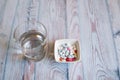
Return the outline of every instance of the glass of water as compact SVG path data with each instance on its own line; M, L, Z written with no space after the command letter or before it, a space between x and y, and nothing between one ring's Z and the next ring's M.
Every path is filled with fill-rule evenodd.
M46 48L47 35L47 31L45 27L42 23L35 21L27 21L22 24L16 27L16 29L14 31L14 36L13 36L16 42L17 46L21 48L22 52L27 59L30 60L38 61L43 59L45 55L47 49Z

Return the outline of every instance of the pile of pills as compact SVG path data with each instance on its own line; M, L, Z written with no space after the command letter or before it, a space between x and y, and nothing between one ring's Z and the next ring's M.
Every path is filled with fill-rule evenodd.
M77 50L76 45L70 45L66 43L63 44L58 47L59 62L60 61L75 61L77 58Z

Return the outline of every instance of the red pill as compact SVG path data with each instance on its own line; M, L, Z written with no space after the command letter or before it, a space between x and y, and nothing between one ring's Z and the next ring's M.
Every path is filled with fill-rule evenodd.
M66 58L66 61L75 61L77 59L75 58Z

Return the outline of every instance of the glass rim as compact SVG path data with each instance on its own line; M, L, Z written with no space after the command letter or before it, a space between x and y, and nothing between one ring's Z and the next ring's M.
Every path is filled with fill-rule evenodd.
M17 25L15 29L14 30L13 34L13 38L16 39L16 35L17 29L18 29L22 26L20 25L23 25L28 22L28 21L24 21L23 23ZM45 31L45 35L44 35L46 40L47 36L47 30L44 24L38 21L33 21L42 26ZM32 22L32 20L28 20L30 21L29 22ZM39 26L38 26L39 28L41 27ZM38 31L40 30L35 30ZM26 32L27 32L27 31L26 30Z

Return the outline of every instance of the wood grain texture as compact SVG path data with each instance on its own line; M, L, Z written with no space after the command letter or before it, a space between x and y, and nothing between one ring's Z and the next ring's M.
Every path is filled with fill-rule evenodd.
M5 1L1 1L0 6L0 25L1 23L2 22L5 10L5 7L7 3L7 0L3 0Z
M14 19L14 15L16 11L17 0L13 0L14 2L14 6L10 0L5 1L7 0L4 1L2 2L1 0L1 3L5 3L3 4L5 5L0 4L2 5L0 9L1 10L0 15L1 15L0 20L1 20L0 23L0 64L1 62L0 67L0 80L3 80L5 75L6 61L8 53L9 39L9 38L11 31L12 23ZM12 11L11 9L12 7Z
M48 33L48 51L46 56L44 60L40 62L36 63L36 68L35 72L36 76L36 80L67 80L68 78L68 73L67 64L57 63L54 59L53 55L54 51L54 43L56 39L66 38L65 37L65 30L66 32L65 23L65 1L63 0L40 0L40 4L39 21L41 22L46 26Z
M84 71L84 79L87 80L119 80L118 75L116 71L118 66L117 67L116 55L113 42L112 34L110 26L108 14L105 2L104 0L80 0L79 3L79 9L80 25L81 47L81 54L83 63Z
M32 62L26 61L23 59L23 55L17 52L19 52L19 51L14 44L15 42L13 40L13 36L14 30L18 25L23 24L23 22L27 20L27 12L28 8L30 5L30 0L25 0L27 1L21 0L19 0L17 3L16 7L16 11L14 15L14 18L12 24L11 31L10 35L11 35L9 38L10 40L8 48L9 47L7 54L8 54L6 61L6 65L5 69L4 80L9 80L7 79L14 80L23 80L21 79L26 80L34 80L34 63ZM12 75L11 73L12 71Z
M7 80L9 76L12 80L17 80L15 79L19 80L23 79L24 80L33 80L35 79L34 68L35 70L35 65L34 65L35 63L31 61L27 61L26 59L26 61L22 58L22 54L18 54L14 53L18 51L10 49L8 52L10 53L7 58L8 58L8 60L6 66L6 72L7 70L6 74L8 75L5 76L5 80ZM31 18L37 19L38 15L38 10L39 12L38 7L39 9L39 4L38 0L29 0L23 1L25 0L20 0L18 5L17 12L15 16L14 27L12 30L12 33L16 27L29 19L33 19ZM12 39L13 39L13 36L11 36L11 40L10 45L11 47L13 44L13 48L14 47ZM13 74L9 75L7 74L11 74L8 72L11 72L11 70L15 73ZM10 34L13 35L13 34L14 33ZM28 13L29 10L29 15ZM14 67L12 66L15 65ZM17 73L17 77L16 75Z
M76 39L80 42L81 45L80 36L80 27L79 20L78 5L78 0L66 0L66 14L67 20L66 18L67 30L67 38ZM84 75L83 72L83 66L82 61L79 61L79 62L71 64L69 64L69 80L84 80L83 75Z
M120 53L120 44L119 46L120 40L120 22L119 24L120 18L120 0L11 0L0 0L0 80L120 80L120 57L119 59ZM36 62L29 61L23 59L23 55L18 52L20 51L16 48L16 44L14 44L13 38L13 34L14 30L17 26L18 25L29 19L35 19L39 21L44 24L47 29L48 33L48 39L47 43L48 45L48 49L45 57L42 61ZM65 38L72 38L79 40L81 49L81 61L75 63L67 64L63 63L59 63L54 60L54 44L55 40L59 39L63 39ZM36 8L31 10L30 14L28 14L28 10L32 9L30 8L32 7ZM114 43L115 40L115 45Z
M106 0L106 2L108 9L109 16L111 25L111 27L113 30L113 35L115 43L116 53L117 53L117 57L119 68L119 73L117 70L117 72L119 76L120 79L120 21L119 23L120 19L120 14L119 16L120 12L120 0Z

